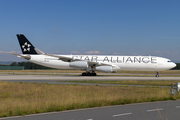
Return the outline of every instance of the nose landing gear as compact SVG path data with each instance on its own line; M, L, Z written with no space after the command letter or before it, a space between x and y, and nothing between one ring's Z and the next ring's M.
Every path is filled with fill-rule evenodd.
M158 70L155 76L155 77L159 77L159 72Z

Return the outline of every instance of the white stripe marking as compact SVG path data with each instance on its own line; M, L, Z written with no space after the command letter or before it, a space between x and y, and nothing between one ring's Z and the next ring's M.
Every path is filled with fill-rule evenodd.
M163 108L161 108L157 109L147 110L147 112L158 111L163 110Z
M0 118L0 120L10 119L24 117L22 116L14 116L12 117L8 117Z
M113 115L113 117L121 116L128 115L132 114L133 113L123 113L125 114L121 114Z
M176 108L180 108L180 106L176 106Z
M92 119L86 119L89 120L94 120Z

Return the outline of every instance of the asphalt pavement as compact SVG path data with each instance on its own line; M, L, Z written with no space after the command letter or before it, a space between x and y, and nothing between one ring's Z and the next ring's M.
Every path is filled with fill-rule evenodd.
M64 76L60 75L14 75L4 74L0 74L0 80L180 80L180 77L140 77L130 76L132 77L126 76L81 76L75 75L67 76L69 75Z
M59 112L53 112L37 114L33 114L24 116L18 116L14 117L0 118L0 120L179 120L180 118L180 100L175 100L177 101L170 101L154 102L142 103L123 105L111 106L103 107L89 108L85 109L71 110Z

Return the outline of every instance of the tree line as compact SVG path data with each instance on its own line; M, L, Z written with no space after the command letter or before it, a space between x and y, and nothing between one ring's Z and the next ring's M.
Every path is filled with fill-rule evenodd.
M171 70L180 70L180 63L176 63L176 67Z
M52 68L51 68L43 66L30 62L14 62L9 65L11 66L24 66L24 69L54 69Z
M47 67L39 65L38 65L34 63L28 62L14 62L9 65L11 66L24 66L24 69L54 69L52 68ZM180 63L176 63L177 66L171 70L180 70Z

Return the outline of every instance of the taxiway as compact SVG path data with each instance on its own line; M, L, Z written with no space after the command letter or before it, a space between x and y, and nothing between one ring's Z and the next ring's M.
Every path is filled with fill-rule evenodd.
M136 77L120 76L81 76L75 75L67 76L69 75L64 76L60 75L13 75L5 74L1 74L0 76L0 80L64 80L62 81L67 80L180 80L180 77Z

